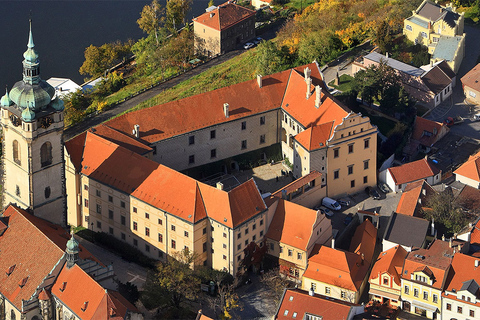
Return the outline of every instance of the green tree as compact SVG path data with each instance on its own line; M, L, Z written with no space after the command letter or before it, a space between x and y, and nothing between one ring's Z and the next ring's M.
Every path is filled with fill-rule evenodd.
M80 90L78 90L68 94L61 99L64 101L65 109L65 124L68 125L74 124L79 122L83 119L85 115L85 111L89 106L92 100L89 94L84 92Z
M163 9L157 0L153 0L150 5L145 5L142 10L140 18L137 21L137 23L144 32L148 34L154 34L158 46L160 43L158 36L158 33L164 19L163 13Z
M214 6L214 0L209 0L207 7L207 8L213 6Z
M257 74L266 75L272 74L287 69L290 65L289 61L290 57L289 57L287 52L281 49L279 49L275 43L271 41L262 41L258 46L256 52L255 58L256 70Z
M166 7L166 19L165 24L168 30L173 33L176 33L181 23L185 23L185 19L186 15L190 9L193 0L168 0Z
M444 225L446 229L446 231L452 234L461 230L465 225L467 220L465 215L456 200L451 189L447 189L443 192L434 194L427 200L428 210L424 210L424 215L425 219L430 220L434 219L437 222Z
M104 44L99 47L92 45L86 48L84 54L85 60L79 70L80 74L85 75L89 75L92 77L97 77L103 74L108 69L112 67L123 59L131 54L131 49L133 42L131 41L124 43L118 42Z
M312 32L301 39L298 51L298 59L301 64L310 63L316 59L322 65L333 60L339 56L343 48L341 40L333 32L321 30L323 31Z
M378 26L376 30L375 37L375 42L379 48L382 53L384 53L390 51L392 43L392 31L388 22L384 20Z
M147 280L141 298L146 308L154 308L164 304L171 306L177 309L181 309L181 304L187 299L192 300L196 298L200 290L200 280L195 274L191 266L196 264L197 255L187 249L185 249L173 255L173 257L169 257L165 263L159 263L154 271L148 274Z

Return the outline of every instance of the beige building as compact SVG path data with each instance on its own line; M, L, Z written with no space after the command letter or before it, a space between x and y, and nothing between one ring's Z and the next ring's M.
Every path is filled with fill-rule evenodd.
M467 74L462 77L460 81L461 81L465 96L467 100L474 104L480 104L480 85L478 81L480 77L480 64L477 64L474 68L470 70Z
M203 14L193 19L194 30L195 52L202 55L209 56L213 56L221 54L234 49L255 37L255 11L246 8L229 1L216 7L211 7Z

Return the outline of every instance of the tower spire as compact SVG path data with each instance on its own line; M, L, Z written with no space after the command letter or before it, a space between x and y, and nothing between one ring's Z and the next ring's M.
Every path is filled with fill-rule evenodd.
M29 19L30 28L29 35L29 40L27 46L30 49L34 48L33 36L32 31L32 19Z

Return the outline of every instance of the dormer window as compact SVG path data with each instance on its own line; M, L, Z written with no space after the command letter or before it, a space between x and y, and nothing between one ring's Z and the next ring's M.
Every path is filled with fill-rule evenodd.
M16 266L16 264L8 268L6 272L7 276L9 276L14 270Z
M19 283L20 288L23 288L27 282L29 277L25 277L27 278L22 279Z
M88 306L88 301L86 301L81 309L84 313L85 312Z
M67 282L63 282L60 288L59 289L62 293L66 288Z

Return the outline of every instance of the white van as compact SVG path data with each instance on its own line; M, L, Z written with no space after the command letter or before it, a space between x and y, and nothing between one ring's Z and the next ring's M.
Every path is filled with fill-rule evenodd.
M336 200L326 197L325 196L322 200L322 205L332 210L339 211L337 210L341 210L341 205Z

